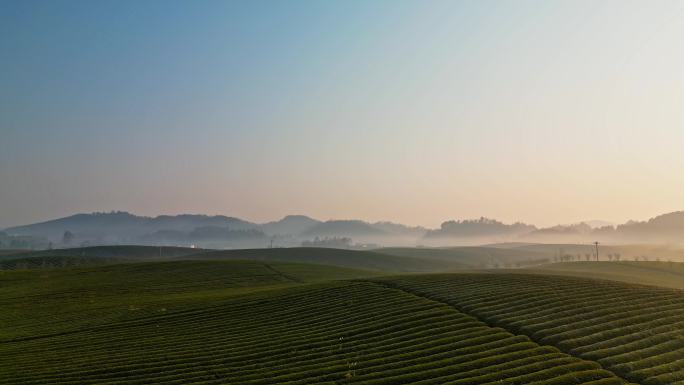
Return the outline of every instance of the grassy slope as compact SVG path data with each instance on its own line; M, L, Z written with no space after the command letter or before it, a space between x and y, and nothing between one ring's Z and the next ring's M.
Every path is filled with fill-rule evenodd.
M649 260L653 261L657 258L663 261L670 260L684 262L684 247L676 245L599 245L600 258L603 262L607 259L607 255L613 253L620 253L623 261L629 260L632 261L636 257L646 256ZM583 260L586 253L594 255L594 246L591 244L527 244L517 245L513 244L509 249L514 250L546 253L552 256L558 253L561 248L564 253L573 255L580 254Z
M584 277L605 279L639 284L660 286L680 289L684 289L684 263L652 262L572 262L568 263L558 263L539 266L532 269L523 270L530 273L563 275Z
M23 303L28 295L35 303L50 302L54 335L45 337L42 323L35 323L28 312L9 321L4 314L2 329L5 334L28 334L34 338L0 342L0 384L177 383L288 384L337 383L394 384L402 383L439 384L447 383L472 385L492 382L509 385L526 383L616 385L623 382L593 362L581 360L502 329L489 326L444 304L368 281L338 281L303 285L298 281L358 276L365 273L319 266L250 262L182 262L174 263L147 263L61 271L51 277L42 277L42 272L7 272L0 276L0 299L4 306ZM129 307L134 299L141 316L110 317L111 306ZM82 325L75 329L63 319L99 319L97 325ZM103 308L82 310L90 301L109 303ZM254 290L235 295L233 290L267 287L275 290ZM41 313L40 307L28 306L26 310ZM159 299L168 300L161 312ZM45 285L39 280L47 279L51 285Z
M384 248L376 250L374 252L390 255L406 257L412 257L430 260L434 260L445 261L458 264L464 267L469 267L473 268L482 267L487 264L497 263L502 264L514 264L518 262L537 260L553 256L546 251L533 251L513 248L509 249L494 247L478 246L468 247L438 248Z
M324 248L284 248L262 249L220 250L203 250L187 248L138 246L98 246L83 248L50 250L0 255L0 269L45 269L68 266L100 265L105 263L171 260L245 260L289 262L326 265L389 272L440 272L457 270L468 266L455 260L426 258L417 258L410 255L392 255L388 253Z
M182 247L164 247L148 246L126 245L113 245L111 246L99 246L59 249L31 251L25 251L13 253L6 253L0 254L0 259L4 260L16 258L47 257L60 257L64 256L73 257L94 257L113 258L131 260L155 260L167 258L172 258L199 253L198 249Z
M0 257L7 255L15 255L24 253L28 253L32 252L30 250L16 249L0 249Z
M72 331L108 323L179 311L199 305L210 304L228 297L257 291L301 285L322 280L355 278L377 274L359 270L293 263L228 261L175 261L109 265L95 267L24 271L0 271L0 304L3 310L0 314L0 340Z
M361 251L325 248L274 248L272 249L254 249L210 251L182 258L186 259L221 260L248 260L271 261L293 262L319 264L391 272L429 272L454 270L465 266L457 262L419 258L408 256L398 256L369 251Z
M599 365L642 385L670 385L684 379L684 296L681 291L570 277L527 274L430 274L376 278L372 272L321 265L274 261L312 258L317 261L342 261L357 266L370 257L374 264L406 260L395 256L385 260L366 253L324 249L272 249L208 253L194 260L138 263L62 269L0 272L0 357L10 357L0 361L0 383L236 383L368 383L473 384L494 382L511 385L538 381L542 384L618 384L623 381ZM606 269L644 269L647 263L598 264ZM250 261L225 261L232 258L246 258ZM425 257L412 262L424 266Z
M450 304L493 325L503 327L512 332L528 335L539 343L552 345L581 358L595 361L627 380L644 385L668 385L681 384L684 379L684 293L678 290L583 278L525 274L445 274L440 275L410 276L384 279L385 284L413 293Z
M123 263L127 261L126 259L105 257L73 256L54 256L50 255L44 256L31 256L22 258L16 255L9 259L0 259L0 270L15 270L38 269L44 270L60 268L84 266L91 266L118 263Z

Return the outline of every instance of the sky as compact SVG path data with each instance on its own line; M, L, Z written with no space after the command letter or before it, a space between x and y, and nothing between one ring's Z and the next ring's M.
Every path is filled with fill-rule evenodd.
M321 219L387 220L436 228L443 220L488 217L508 222L521 221L544 226L595 219L622 222L684 209L684 1L575 0L561 1L404 1L400 0L288 1L62 1L0 0L0 227L30 223L82 212L124 210L143 215L189 213L224 214L261 222L292 214L304 214Z

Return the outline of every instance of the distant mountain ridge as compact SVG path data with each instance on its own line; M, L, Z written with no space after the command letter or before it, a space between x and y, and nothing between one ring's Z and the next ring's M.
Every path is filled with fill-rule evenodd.
M387 222L370 223L359 220L334 220L322 221L302 215L289 215L279 220L260 224L233 217L218 215L214 216L194 214L162 215L155 217L138 216L127 212L117 211L106 213L76 214L71 216L28 225L12 227L5 230L7 234L14 236L28 236L43 237L60 246L71 246L75 244L62 244L66 231L74 235L76 244L90 245L103 244L182 245L193 245L198 244L204 247L259 247L272 246L274 241L281 246L298 246L305 240L317 238L349 237L358 242L374 242L378 238L421 237L426 229Z
M318 225L322 222L304 215L288 215L278 221L269 222L262 225L261 226L262 231L267 234L274 235L300 234Z
M518 222L510 225L491 219L481 217L480 219L474 220L450 221L442 223L441 228L427 231L425 238L462 238L479 237L513 237L532 232L538 229L534 226Z
M304 215L289 215L279 220L260 224L234 217L219 215L210 216L197 214L163 215L155 217L138 216L127 212L118 211L106 213L79 214L29 225L11 227L4 230L6 237L27 236L42 237L60 246L119 244L178 245L196 245L219 248L282 246L299 246L304 241L320 238L350 238L357 242L387 246L408 245L426 245L430 246L511 242L573 243L594 241L624 243L663 242L684 243L684 211L673 212L652 218L647 221L632 221L616 226L593 227L597 222L539 228L531 224L519 223L508 224L487 218L443 222L438 230L389 222L368 222L354 219L321 221ZM68 243L67 232L71 233L75 243Z
M220 227L228 227L232 230L238 230L257 229L259 225L236 218L218 215L214 216L184 214L175 216L163 215L155 217L147 217L134 215L127 212L118 211L107 213L75 214L71 216L34 224L7 228L6 232L13 235L40 235L50 238L61 237L65 231L96 237L114 234L123 237L129 237L161 230L174 231L191 231L199 227L215 226Z

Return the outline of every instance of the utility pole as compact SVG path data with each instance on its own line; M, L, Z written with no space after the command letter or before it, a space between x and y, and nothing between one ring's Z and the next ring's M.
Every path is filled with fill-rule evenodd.
M599 250L598 248L599 242L597 241L594 242L595 247L596 257L596 261L599 261Z

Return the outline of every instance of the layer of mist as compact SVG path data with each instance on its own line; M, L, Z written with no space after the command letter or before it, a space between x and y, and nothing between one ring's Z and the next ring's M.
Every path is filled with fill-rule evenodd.
M260 224L234 217L199 215L186 215L146 217L123 212L80 214L39 223L9 228L0 233L0 248L9 249L43 248L127 244L221 248L293 247L300 246L364 249L395 246L426 247L439 247L513 243L528 244L590 244L596 241L605 244L621 245L632 244L656 244L677 246L684 243L684 212L675 212L658 216L647 221L632 221L615 226L598 221L541 228L525 223L508 224L492 219L452 220L444 222L438 229L429 229L388 222L372 223L360 220L334 220L322 221L302 215L287 216L277 221Z

